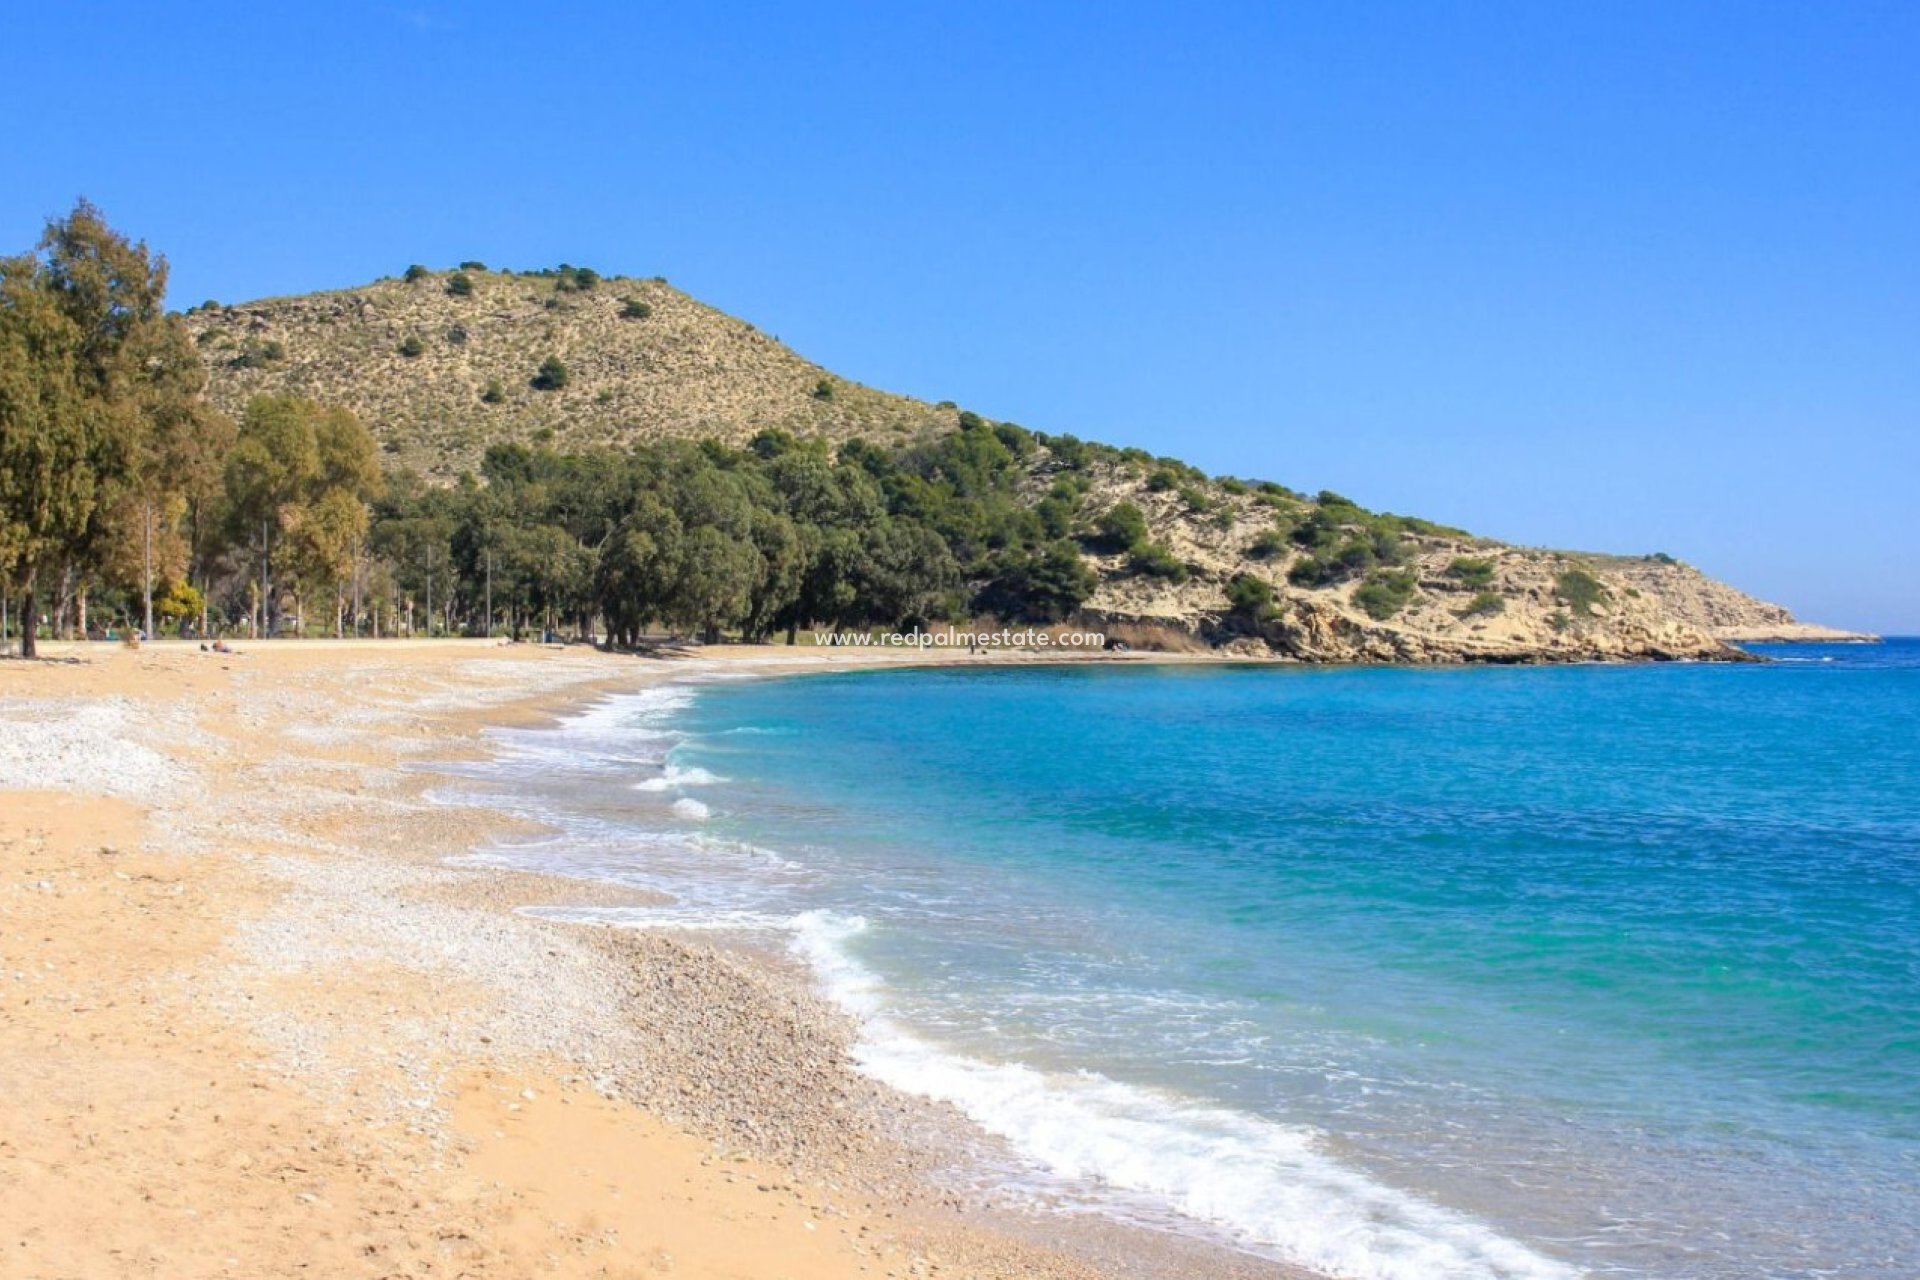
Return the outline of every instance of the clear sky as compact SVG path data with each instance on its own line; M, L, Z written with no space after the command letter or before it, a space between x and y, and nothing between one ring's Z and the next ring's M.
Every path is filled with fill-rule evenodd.
M0 87L0 249L23 248L80 193L172 258L177 306L359 284L412 263L587 264L607 274L663 275L849 377L1051 430L1174 454L1215 471L1277 480L1531 544L1677 555L1818 621L1920 634L1920 3L1272 4L265 4L22 5Z

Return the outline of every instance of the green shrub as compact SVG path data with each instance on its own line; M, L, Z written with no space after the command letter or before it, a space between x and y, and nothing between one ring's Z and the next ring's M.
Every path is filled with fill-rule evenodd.
M398 351L402 356L410 359L418 357L426 351L426 343L416 335L409 335L399 344Z
M1490 559L1480 559L1465 557L1457 557L1450 562L1446 571L1448 576L1469 589L1483 589L1491 586L1495 575L1495 563Z
M1256 536L1247 553L1252 557L1263 560L1272 559L1285 553L1289 545L1288 533L1278 528L1268 528Z
M1146 479L1146 488L1151 492L1165 492L1173 489L1179 484L1179 476L1170 468L1162 466L1152 471Z
M1388 528L1376 527L1369 531L1368 539L1376 561L1383 564L1400 565L1406 562L1410 554L1407 544L1397 533Z
M1249 486L1243 481L1235 477L1228 476L1220 478L1217 483L1222 492L1236 496L1245 496L1249 491Z
M472 278L464 271L454 273L449 279L446 288L448 294L459 297L470 296L474 291L474 284Z
M1354 603L1375 620L1383 621L1395 615L1404 607L1417 591L1417 575L1410 572L1392 572L1382 571L1374 574L1354 590L1352 598Z
M653 312L650 305L644 301L636 298L628 298L623 301L620 312L621 318L643 320L649 318Z
M1186 581L1189 575L1188 567L1167 548L1157 543L1147 543L1134 550L1128 565L1134 572L1179 583Z
M1602 584L1592 573L1580 568L1571 568L1560 573L1555 580L1557 596L1568 605L1575 617L1587 617L1592 615L1595 606L1606 601L1607 594Z
M506 401L506 391L498 379L490 379L481 393L481 400L488 404L498 404Z
M1137 506L1129 502L1120 502L1101 514L1096 524L1100 540L1108 550L1122 552L1133 552L1145 546L1149 537L1149 530L1144 515Z
M234 367L243 368L261 368L277 362L284 358L285 352L284 344L277 340L270 339L263 341L248 340L241 351L231 362Z
M1463 530L1416 517L1395 515L1388 513L1378 517L1381 521L1388 522L1404 532L1436 537L1463 538L1470 536Z
M583 267L574 267L563 263L555 274L555 292L590 292L598 283L601 277L594 269Z
M463 325L456 324L447 330L446 339L451 345L464 345L468 340L468 332Z
M431 273L423 264L412 264L405 270L403 278L408 283L415 283L428 277Z
M459 266L462 271L479 272L484 272L488 269L485 263L475 260L468 260L460 263Z
M1476 594L1458 616L1467 618L1497 615L1505 611L1506 601L1499 593L1489 590L1482 590Z
M556 356L549 356L542 363L530 384L533 388L543 391L556 391L565 387L568 383L570 375L566 365Z
M1077 508L1077 496L1064 495L1056 490L1036 504L1034 511L1048 539L1064 538L1072 528L1074 514Z
M1289 568L1287 578L1290 584L1304 588L1317 588L1326 584L1328 577L1326 564L1316 556L1308 555L1303 557Z
M595 404L603 407L612 404L615 398L614 391L610 388L603 388L595 394Z
M1091 459L1091 452L1085 442L1070 434L1050 435L1044 443L1059 465L1071 470L1078 470L1087 466Z
M1251 574L1240 573L1227 583L1226 594L1230 610L1234 616L1257 626L1277 616L1280 612L1272 585L1263 579Z
M811 394L816 400L829 401L834 398L834 387L829 379L820 379L816 384Z
M1213 501L1199 486L1183 485L1178 489L1178 495L1188 511L1197 514L1201 514L1211 510L1214 505Z
M1023 461L1031 457L1036 447L1034 434L1018 424L1010 422L1000 422L993 427L994 437L1017 459Z

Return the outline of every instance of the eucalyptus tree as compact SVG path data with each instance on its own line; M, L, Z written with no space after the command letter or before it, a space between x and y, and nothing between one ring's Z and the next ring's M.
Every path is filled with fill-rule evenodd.
M98 209L82 199L67 217L50 221L34 251L0 262L0 558L0 574L19 586L25 600L24 654L34 653L39 594L49 569L60 569L62 597L77 592L83 601L87 578L107 558L115 539L125 540L129 495L155 502L167 479L155 443L192 416L205 379L179 320L164 313L167 262L110 227Z

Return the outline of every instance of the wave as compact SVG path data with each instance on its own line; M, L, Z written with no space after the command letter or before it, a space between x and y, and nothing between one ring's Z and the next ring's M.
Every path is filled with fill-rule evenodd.
M1361 1280L1571 1280L1580 1273L1475 1221L1373 1180L1321 1152L1318 1132L1197 1103L1088 1072L1048 1073L1021 1064L996 1064L941 1050L887 1019L880 981L851 955L846 943L866 928L864 918L809 911L793 919L796 950L811 964L831 998L860 1018L863 1031L855 1059L864 1072L894 1088L954 1105L1055 1179L1145 1197L1185 1217L1225 1230L1240 1243L1330 1275Z
M710 815L710 808L700 801L689 797L679 797L670 807L674 816L693 821L706 821Z
M634 785L634 789L643 792L662 792L688 786L711 785L728 780L700 767L682 767L669 763L661 775L653 778L646 779Z

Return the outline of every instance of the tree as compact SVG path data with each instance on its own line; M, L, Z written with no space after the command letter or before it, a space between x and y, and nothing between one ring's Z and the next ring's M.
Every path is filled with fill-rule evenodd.
M34 252L0 262L0 576L20 586L29 624L23 632L23 655L34 655L41 572L61 561L65 580L84 592L84 577L107 557L112 537L123 533L129 492L158 476L155 468L141 466L157 421L187 414L204 377L180 322L162 311L168 269L164 260L111 228L97 208L82 199L66 218L50 222Z
M1007 556L997 567L997 571L975 597L975 607L1009 620L1039 623L1059 622L1072 614L1092 594L1098 582L1072 543L1061 541L1042 549Z
M339 583L367 531L366 503L379 494L383 483L372 438L350 412L298 398L261 396L249 403L226 467L226 487L235 535L250 541L259 567L259 596L267 635L278 629L280 593L276 589L275 554L290 537L288 569L298 590Z

